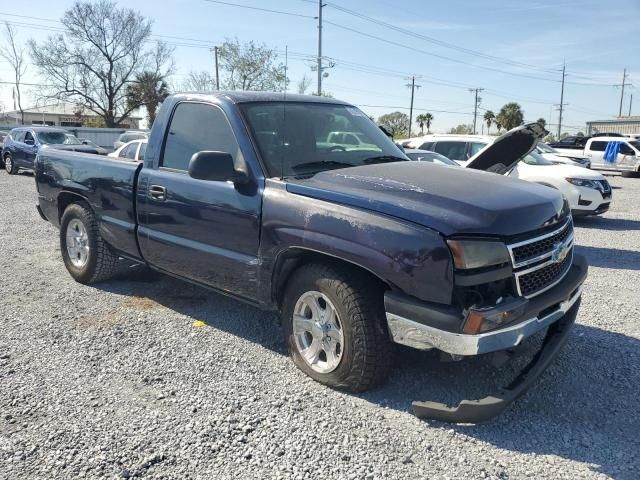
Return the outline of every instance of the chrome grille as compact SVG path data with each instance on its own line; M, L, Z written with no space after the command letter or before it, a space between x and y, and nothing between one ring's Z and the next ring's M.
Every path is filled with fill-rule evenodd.
M514 276L517 290L520 295L527 297L533 297L547 290L561 281L569 270L573 259L573 225L570 217L560 227L550 232L508 245L514 271Z

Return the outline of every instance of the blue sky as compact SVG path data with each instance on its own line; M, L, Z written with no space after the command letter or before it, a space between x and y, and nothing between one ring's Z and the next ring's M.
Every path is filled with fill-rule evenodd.
M585 120L613 118L618 112L620 89L623 68L627 68L632 86L626 89L623 112L628 113L630 93L635 95L633 113L640 114L640 37L638 33L640 0L580 0L481 1L455 0L440 1L412 0L334 0L333 4L456 47L452 48L399 32L339 10L330 3L324 9L323 54L336 62L325 82L325 89L336 97L356 104L373 117L397 109L408 113L410 94L405 77L415 74L421 87L416 92L414 115L428 110L436 117L432 129L441 132L455 125L472 122L473 95L468 88L483 88L481 108L496 111L507 101L517 101L522 105L527 121L542 117L556 124L558 115L553 105L560 102L560 69L564 59L567 65L566 108L563 122L569 131L583 130ZM282 52L283 62L285 45L291 53L288 60L291 90L304 74L312 78L315 89L315 74L309 68L317 51L317 21L310 18L257 11L201 0L164 1L138 0L119 4L132 7L154 20L153 34L194 39L189 41L174 39L176 70L174 81L178 85L190 70L213 69L213 57L208 47L229 38L262 42ZM43 42L50 33L37 25L57 26L55 22L72 3L68 0L29 0L27 9L24 2L4 2L0 9L0 21L21 22L16 28L22 41L32 38ZM307 0L227 0L232 3L278 10L312 17L317 15L317 3ZM6 110L12 109L11 86L0 83L0 99ZM6 63L0 63L0 81L11 81L11 72ZM33 83L41 82L35 67L30 66L25 81ZM34 103L33 87L27 87L27 106ZM40 19L22 18L10 15L29 15ZM487 54L500 60L487 59Z

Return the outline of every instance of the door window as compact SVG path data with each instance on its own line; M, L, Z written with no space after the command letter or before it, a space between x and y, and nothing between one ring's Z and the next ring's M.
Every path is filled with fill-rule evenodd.
M202 151L216 151L228 153L235 159L239 151L237 142L230 126L223 112L215 106L196 103L180 103L174 111L160 164L161 167L185 171L188 170L189 163L193 154Z
M139 153L138 151L138 156L137 160L139 161L143 161L146 151L147 147L147 143L146 142L142 142L144 143L141 143Z
M466 142L442 141L444 142L437 142L435 145L435 151L441 154L450 159L455 160L466 160L465 154L466 146Z
M593 141L590 146L589 149L591 151L599 151L603 152L606 150L606 146L608 142L602 141Z
M634 156L635 154L634 150L626 143L621 143L619 153L623 155L627 155Z
M476 154L486 146L488 144L476 142L471 142L470 144L469 153L468 157L470 158Z
M33 145L35 144L35 140L31 132L27 131L25 134L23 142L26 144Z
M25 133L24 131L18 131L12 134L13 141L14 140L16 142L22 142L24 141Z
M432 142L426 142L419 146L419 149L431 151L433 148L434 143Z
M135 156L138 145L137 143L133 143L128 145L120 151L119 157L124 158L131 159L131 160L135 159Z

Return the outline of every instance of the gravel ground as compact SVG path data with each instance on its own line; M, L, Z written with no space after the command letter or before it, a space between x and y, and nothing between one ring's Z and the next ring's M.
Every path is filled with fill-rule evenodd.
M458 426L418 420L408 412L412 400L447 400L488 393L514 376L519 360L497 369L486 358L441 364L433 354L401 349L390 381L383 387L363 395L342 394L315 383L299 372L287 358L276 316L161 275L140 273L92 287L74 283L61 262L57 230L36 215L34 179L25 173L11 178L4 171L0 175L0 399L0 478L422 478L640 478L639 442L640 354L640 180L613 177L614 208L603 217L577 221L577 243L592 265L576 327L566 348L532 390L492 423L476 426ZM527 345L523 357L535 347L536 338Z

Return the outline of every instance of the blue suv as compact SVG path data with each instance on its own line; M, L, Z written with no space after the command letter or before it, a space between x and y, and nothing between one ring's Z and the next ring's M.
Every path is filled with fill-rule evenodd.
M6 171L10 174L15 174L21 169L33 169L35 158L40 148L45 145L52 148L98 154L107 154L106 150L100 147L84 144L73 135L63 129L48 127L20 127L12 129L5 139L2 150L2 159Z

